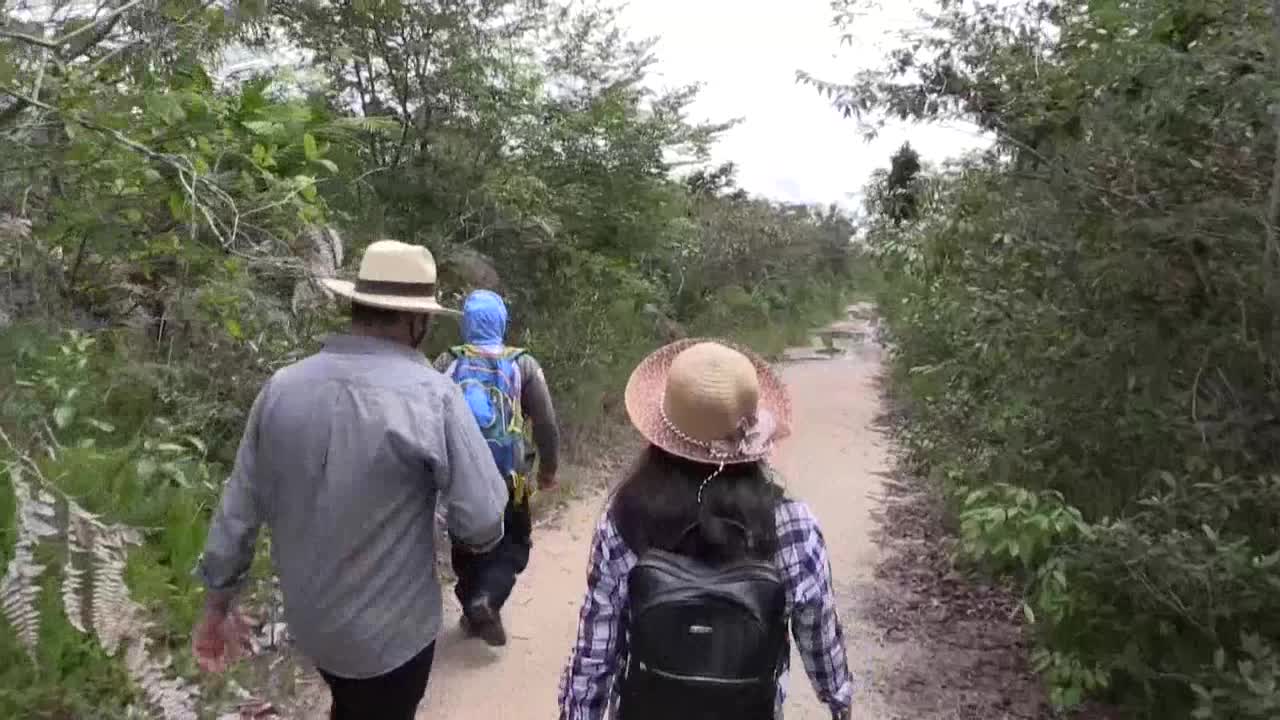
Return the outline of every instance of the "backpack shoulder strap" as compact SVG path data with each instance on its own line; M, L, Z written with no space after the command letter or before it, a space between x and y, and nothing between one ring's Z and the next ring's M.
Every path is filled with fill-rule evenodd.
M466 345L457 345L449 348L448 352L454 357L446 371L445 375L456 381L458 379L456 375L461 365L461 361L472 356Z
M504 360L516 360L520 357L527 354L527 349L516 347L504 347L503 351L495 355L479 351L474 345L466 344L451 346L448 351L456 357L479 357L494 358Z

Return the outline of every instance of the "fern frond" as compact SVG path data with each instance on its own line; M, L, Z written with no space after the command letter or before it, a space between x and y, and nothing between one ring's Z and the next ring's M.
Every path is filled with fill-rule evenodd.
M37 605L40 589L39 580L46 568L36 563L34 555L35 542L20 540L15 545L14 554L4 577L0 582L0 610L9 624L13 627L19 639L33 656L39 633L39 613Z
M83 634L92 630L107 655L118 656L123 648L125 668L142 692L148 704L164 720L196 720L198 689L170 673L170 659L154 659L148 651L151 626L145 608L130 597L125 575L128 547L143 542L138 532L128 526L107 524L66 497L66 528L58 524L59 499L38 484L26 481L17 465L8 471L16 499L18 535L12 558L0 583L0 611L34 658L41 620L38 602L45 567L36 562L36 550L42 538L65 538L67 555L61 586L61 599L69 623Z
M78 507L71 503L66 536L67 553L62 584L62 597L65 613L69 623L82 634L88 634L88 624L85 611L86 599L84 590L86 573L83 566L93 539L93 528L85 513L77 513Z
M127 545L137 542L123 528L116 526L99 528L91 555L94 564L91 605L91 618L93 627L104 650L109 656L115 656L125 639L142 635L147 627L140 608L131 598L124 578L127 549Z
M145 634L132 641L125 655L125 664L130 675L142 690L149 704L158 710L163 720L196 720L197 690L186 682L169 674L170 661L167 657L162 660L154 660L149 653Z
M13 556L0 583L0 611L34 659L34 648L38 641L40 619L38 605L41 578L46 568L36 562L35 551L40 539L57 534L54 498L46 492L31 486L23 479L21 470L15 465L8 472L17 505L18 533Z
M104 651L114 657L124 649L124 663L130 677L141 689L149 705L159 711L162 720L196 720L198 689L170 673L170 658L156 659L150 655L148 634L152 629L145 608L130 597L124 574L129 546L141 544L142 538L132 529L122 525L107 525L77 506L74 502L69 502L69 513L75 533L79 534L91 560L92 593L89 599L91 624Z

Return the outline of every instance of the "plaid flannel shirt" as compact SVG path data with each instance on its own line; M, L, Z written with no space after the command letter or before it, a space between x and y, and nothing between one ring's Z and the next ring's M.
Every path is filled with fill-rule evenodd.
M853 684L848 665L842 627L838 619L825 540L808 506L790 499L781 503L775 515L780 547L774 561L782 572L787 594L787 611L793 637L809 677L821 701L830 708L833 717L841 717L852 703ZM625 664L628 575L638 561L607 514L599 522L593 539L586 595L581 609L576 644L560 685L560 720L602 720L617 705L619 676ZM781 720L786 686L785 666L776 694L776 717Z

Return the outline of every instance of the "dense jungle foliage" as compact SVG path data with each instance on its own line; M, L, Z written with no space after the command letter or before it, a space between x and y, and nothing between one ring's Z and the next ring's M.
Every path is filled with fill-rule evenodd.
M1067 0L994 3L944 1L885 67L840 85L801 75L870 127L887 117L972 123L995 138L992 150L937 167L906 146L868 188L868 244L887 274L883 303L894 346L894 382L910 417L903 433L911 458L943 487L956 516L963 554L1024 582L1026 616L1038 645L1034 660L1061 707L1100 697L1144 718L1280 718L1280 262L1276 103L1280 100L1279 6L1259 0ZM857 24L864 4L838 1L840 23Z
M342 323L341 310L315 290L312 276L350 272L364 245L386 236L423 244L435 252L450 302L475 285L501 289L512 303L514 342L529 347L544 363L573 445L606 424L630 365L659 342L692 333L729 335L773 351L838 306L851 281L850 220L836 209L778 205L737 189L732 166L709 167L707 149L728 125L698 124L685 116L697 88L654 89L648 78L653 44L628 37L611 8L533 0L282 0L277 2L186 0L4 0L0 5L0 454L8 477L0 486L0 607L0 716L34 718L206 715L234 690L221 681L197 681L186 643L201 595L190 573L252 397L271 370L315 350L318 336ZM456 339L456 327L444 321L436 329L433 350Z

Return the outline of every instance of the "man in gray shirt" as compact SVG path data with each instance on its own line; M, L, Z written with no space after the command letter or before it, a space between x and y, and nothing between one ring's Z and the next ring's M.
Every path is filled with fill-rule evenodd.
M271 376L252 407L233 471L225 487L197 572L207 588L206 610L192 640L200 666L214 672L226 667L241 628L233 603L252 562L258 529L265 523L272 532L272 558L283 588L285 617L300 649L313 660L333 692L332 718L412 719L426 688L442 616L441 590L435 569L434 518L438 498L447 504L451 536L476 552L484 552L500 542L508 489L457 386L426 363L419 350L432 314L448 312L434 300L435 264L426 248L381 240L366 251L356 283L327 280L325 286L352 301L351 333L328 338L320 352Z

